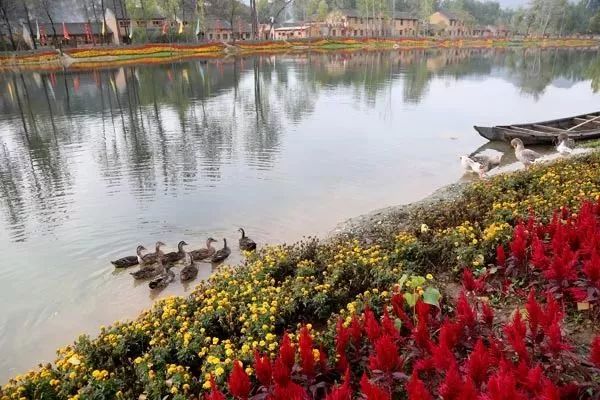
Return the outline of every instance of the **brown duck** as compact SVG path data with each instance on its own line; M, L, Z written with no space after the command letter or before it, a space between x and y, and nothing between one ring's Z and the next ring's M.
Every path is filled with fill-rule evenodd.
M178 244L178 251L176 252L170 252L165 254L164 257L166 262L176 262L182 260L185 256L185 251L182 247L188 245L185 241L180 241Z
M216 249L212 247L212 243L216 243L217 241L211 237L209 237L206 242L206 248L202 249L194 250L189 253L193 261L197 261L206 259L213 256L215 254L216 250Z

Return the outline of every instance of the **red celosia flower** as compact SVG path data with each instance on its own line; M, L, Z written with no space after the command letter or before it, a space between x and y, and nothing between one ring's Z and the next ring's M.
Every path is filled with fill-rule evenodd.
M476 323L476 315L474 311L471 307L464 292L461 292L458 299L457 304L457 308L456 310L459 322L463 325L469 328L474 328Z
M397 293L392 297L391 301L394 312L398 318L400 318L404 325L407 329L411 330L413 329L413 325L411 320L408 316L404 310L404 298L401 293Z
M371 343L375 343L375 342L381 333L381 329L373 311L370 308L366 307L364 313L364 320L365 330L369 339Z
M370 358L370 368L374 370L379 370L388 373L398 371L402 366L402 360L398 353L398 348L392 337L384 333L375 343L374 348L374 354Z
M521 391L517 389L517 385L514 377L511 373L504 371L500 371L490 378L487 385L487 391L485 399L494 400L526 400L528 399Z
M520 222L515 228L513 235L513 239L510 244L511 252L516 261L520 263L524 261L526 256L527 240L527 234L524 225Z
M292 368L295 363L295 350L293 346L287 333L284 333L279 351L279 356L285 365L290 369Z
M432 346L432 356L433 362L435 366L438 370L444 371L452 369L456 366L456 360L454 354L450 350L446 344L440 340L439 346Z
M335 345L337 356L341 357L345 356L345 352L348 344L350 341L350 330L344 326L344 322L341 317L336 324L336 332Z
M596 285L600 285L600 255L597 249L594 249L591 258L584 263L583 267L583 271L592 284Z
M353 316L349 327L353 345L357 348L359 347L362 338L363 330L360 320L354 315Z
M439 395L445 400L457 400L461 399L460 395L462 390L463 383L461 377L459 373L458 368L450 368L447 372L445 378L440 387L439 391Z
M493 326L494 316L494 311L489 305L489 304L484 302L482 305L482 310L481 310L483 322L490 328Z
M562 335L560 327L558 320L554 320L550 326L546 331L547 342L546 347L552 354L557 355L564 350L570 349L570 346L563 341Z
M211 375L210 381L211 389L210 393L209 394L205 396L205 400L226 400L226 398L224 394L220 391L218 389L213 376Z
M285 363L280 355L275 361L272 369L272 373L273 379L278 385L283 386L287 385L290 381L291 377L291 367L288 367L286 363Z
M309 398L306 392L303 387L291 381L290 381L285 384L276 384L273 390L272 395L272 400L304 400Z
M229 392L236 398L244 400L248 398L251 387L249 378L238 360L235 360L233 364L233 368L229 376L228 382Z
M300 331L299 338L299 348L301 363L302 370L305 375L310 376L314 375L314 365L315 363L313 353L313 341L311 336L307 328L303 327Z
M549 263L548 257L546 256L543 242L536 236L532 242L532 249L531 264L535 267L541 270L545 270L548 267Z
M546 379L543 375L542 369L540 365L536 365L534 368L528 369L526 365L523 364L526 369L528 370L526 374L520 374L517 376L521 377L525 376L523 384L531 393L535 394L539 394L543 388L544 380Z
M416 345L421 349L430 353L432 345L430 337L429 327L428 327L426 319L419 319L416 326L412 332L412 336Z
M473 351L470 355L466 364L468 373L470 377L477 386L481 385L485 381L489 367L491 362L489 353L483 342L480 337L477 341Z
M514 315L512 323L506 325L504 329L508 340L515 351L519 357L519 359L528 362L529 358L525 342L526 327L522 320L520 311L518 309Z
M460 339L462 329L462 325L458 322L454 323L447 320L442 323L440 328L439 339L439 344L447 347L451 351L452 351Z
M506 256L504 248L502 245L498 245L496 249L496 264L499 266L505 266L506 260Z
M424 383L419 378L417 374L414 371L411 378L407 384L407 388L408 400L433 400L431 395L426 388Z
M527 303L526 303L525 307L527 311L528 322L531 333L533 339L536 340L538 335L538 328L543 321L544 317L541 306L540 305L535 298L535 293L533 289L532 289L529 294Z
M395 340L398 340L400 337L400 333L396 327L394 322L390 317L388 313L387 308L384 308L384 314L381 325L383 332L391 337Z
M369 380L365 374L363 374L360 383L362 393L365 395L367 400L391 400L390 394L376 385L372 384Z
M570 397L561 397L561 393L557 386L550 381L551 380L545 379L543 385L542 393L540 399L541 400L561 400L561 398L572 398Z
M546 331L555 320L559 322L562 321L563 315L561 308L555 297L550 294L546 295L546 306L544 310L544 318L542 322L543 327Z
M470 292L475 291L476 287L476 285L474 277L472 272L469 268L465 268L463 269L462 278L462 284L465 290L469 291Z
M563 242L562 250L554 253L554 256L550 263L549 267L543 272L544 277L549 280L554 280L561 284L565 281L569 282L577 278L576 271L574 267L578 260L577 254L571 250L567 244Z
M350 384L350 373L348 368L345 374L344 383L341 385L335 388L326 396L325 400L352 400L352 390Z
M583 288L579 287L571 287L567 289L567 290L570 296L577 302L584 302L588 300L588 295L587 291Z
M478 392L475 386L475 385L470 377L467 377L461 388L460 397L459 395L458 399L463 400L478 400Z
M594 365L598 368L600 368L600 335L597 335L593 340L591 345L590 354L590 359Z
M254 353L254 367L256 376L258 380L263 386L267 387L271 386L272 374L271 362L268 356L260 356L257 350Z

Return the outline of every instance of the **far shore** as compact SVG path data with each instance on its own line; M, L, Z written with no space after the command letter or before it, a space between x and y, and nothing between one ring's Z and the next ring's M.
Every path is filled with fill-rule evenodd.
M244 55L289 52L349 50L384 50L447 48L494 48L513 47L536 48L587 48L600 46L599 39L579 38L529 38L523 39L501 38L458 38L454 39L426 37L414 38L312 38L287 41L239 41L230 43L218 42L208 42L192 44L164 43L152 43L140 45L108 46L91 46L59 50L49 47L32 51L25 51L0 53L0 69L39 69L43 70L72 69L90 69L132 64L164 62L193 57L217 58L240 54Z

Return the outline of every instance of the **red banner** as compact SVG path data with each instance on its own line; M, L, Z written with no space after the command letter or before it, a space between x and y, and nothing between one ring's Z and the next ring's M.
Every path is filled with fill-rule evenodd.
M93 39L92 34L91 24L88 22L87 22L84 27L84 29L87 43L88 42L92 42Z
M63 31L63 36L65 40L70 40L70 36L66 26L65 22L62 23Z

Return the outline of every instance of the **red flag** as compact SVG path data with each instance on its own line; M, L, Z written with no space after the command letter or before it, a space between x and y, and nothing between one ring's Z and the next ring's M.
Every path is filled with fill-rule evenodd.
M63 36L65 40L70 40L70 36L66 26L65 22L62 23L63 31Z
M166 19L163 23L162 28L162 34L165 35L167 33L168 29L168 23Z
M89 22L87 22L84 27L84 29L87 43L92 41L92 31L91 26Z
M44 26L41 26L40 29L40 42L44 47L47 43L47 36L46 31Z

